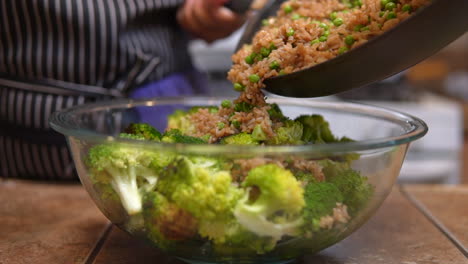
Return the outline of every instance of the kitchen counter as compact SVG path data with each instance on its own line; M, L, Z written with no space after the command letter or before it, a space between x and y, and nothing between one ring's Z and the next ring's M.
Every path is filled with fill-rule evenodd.
M109 223L92 202L81 185L41 183L15 180L0 180L0 264L35 263L99 264L104 263L162 263L180 264L183 263L166 255L157 250L139 242ZM468 263L468 208L466 204L468 200L468 185L451 186L443 185L397 185L376 214L362 227L348 238L316 255L303 257L297 263L358 264L366 264L393 263L397 264Z

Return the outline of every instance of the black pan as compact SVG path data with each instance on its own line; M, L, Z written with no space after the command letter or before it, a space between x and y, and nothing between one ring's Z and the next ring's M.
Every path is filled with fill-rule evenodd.
M386 78L402 71L420 62L438 51L465 33L468 29L468 0L433 0L431 4L419 10L409 18L390 30L366 43L339 56L322 63L300 71L280 76L265 79L265 90L274 94L291 97L316 97L330 95L366 85ZM283 0L270 0L265 7L252 17L246 26L245 32L239 41L238 48L245 43L249 43L257 30L260 26L261 20L275 13Z

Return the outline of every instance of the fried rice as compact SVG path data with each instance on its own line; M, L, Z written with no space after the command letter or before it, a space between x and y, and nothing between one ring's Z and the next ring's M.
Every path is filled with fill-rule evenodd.
M431 1L429 0L359 0L355 1L331 0L291 0L283 3L276 16L264 20L263 27L256 33L251 44L245 46L232 56L233 65L228 74L228 79L243 90L236 102L245 102L255 105L265 105L265 99L260 89L264 87L263 80L267 78L290 73L321 63L359 46L390 29L409 17L413 13Z
M252 106L246 111L236 109L234 105L227 107L220 107L218 112L214 112L202 109L192 115L191 121L195 124L196 128L191 135L198 137L210 135L209 143L214 143L224 137L242 132L251 133L258 124L268 137L274 136L274 129L282 125L280 121L272 119L268 113L269 107L261 90L264 86L263 79L293 72L324 62L361 45L390 29L413 14L417 10L430 2L429 0L291 0L284 2L275 16L264 20L262 28L256 33L251 44L245 45L232 56L233 65L228 74L228 78L240 94L234 103Z

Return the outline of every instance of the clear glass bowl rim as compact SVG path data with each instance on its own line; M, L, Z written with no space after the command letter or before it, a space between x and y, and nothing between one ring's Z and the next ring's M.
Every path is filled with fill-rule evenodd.
M108 142L112 141L130 144L145 148L149 148L157 150L204 154L228 154L232 153L247 154L299 154L303 153L312 154L339 153L369 150L396 146L409 143L422 137L428 132L428 127L424 121L409 114L385 108L355 102L327 101L322 101L294 98L269 98L267 103L276 103L280 105L307 107L348 113L348 114L372 117L403 126L412 128L399 136L385 137L359 141L338 143L294 145L270 146L264 146L204 144L177 144L158 142L152 142L118 138L111 135L103 134L88 130L75 129L68 123L75 115L91 111L121 108L129 108L139 106L185 105L190 106L219 104L222 100L231 98L209 97L193 96L195 97L164 97L141 99L121 99L89 103L61 110L52 114L49 121L52 128L62 134L91 142Z

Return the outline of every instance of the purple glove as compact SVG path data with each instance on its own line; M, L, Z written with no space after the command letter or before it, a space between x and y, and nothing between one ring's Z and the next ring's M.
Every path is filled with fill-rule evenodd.
M130 93L130 97L135 99L140 98L169 97L178 97L192 95L207 94L207 83L208 83L206 75L194 69L183 73L175 73L163 79L138 88ZM155 127L160 131L164 131L167 123L167 116L176 110L182 108L182 106L179 107L175 106L155 106L151 107L136 107L136 111L139 117L139 122L147 123Z

